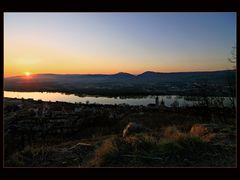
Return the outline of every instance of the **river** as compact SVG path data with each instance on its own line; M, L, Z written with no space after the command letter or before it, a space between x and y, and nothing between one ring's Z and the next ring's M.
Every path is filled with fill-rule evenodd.
M133 97L126 97L124 98L118 97L88 96L82 96L84 97L77 96L73 94L67 94L55 92L22 92L8 91L4 91L4 97L13 98L18 98L39 100L46 101L56 102L57 101L73 103L88 103L93 104L91 103L102 104L113 104L111 105L118 104L140 105L146 106L149 104L154 104L156 96ZM164 100L164 104L169 107L175 102L175 104L177 100L177 104L182 107L183 106L191 106L199 102L196 97L192 97L182 96L170 95L172 96L158 96L159 100L159 103ZM230 106L230 103L229 98L225 97L220 97L223 98L223 102L224 106Z

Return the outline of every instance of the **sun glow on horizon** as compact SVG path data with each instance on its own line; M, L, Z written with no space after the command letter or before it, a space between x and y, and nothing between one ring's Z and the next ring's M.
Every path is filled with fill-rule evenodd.
M31 73L29 72L25 72L25 76L29 77L30 75L31 77Z
M57 74L114 74L120 72L125 72L133 74L140 74L146 71L166 72L199 71L213 71L231 68L232 64L228 62L227 58L231 55L231 48L236 43L236 13L124 13L14 13L4 13L4 77L18 76L22 76L27 79L33 79L36 74L48 73Z

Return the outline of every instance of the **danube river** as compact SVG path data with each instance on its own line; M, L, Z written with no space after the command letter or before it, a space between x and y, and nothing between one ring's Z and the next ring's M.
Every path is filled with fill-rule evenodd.
M55 92L20 92L8 91L4 91L4 97L13 98L19 98L39 100L46 101L56 102L57 101L75 103L88 103L93 104L91 103L102 104L113 104L111 105L118 104L140 105L148 106L146 105L150 104L154 104L155 103L155 99L157 96L153 96L133 97L114 97L92 96L84 96L80 97L73 94L67 94ZM169 107L173 105L174 104L178 106L191 106L199 102L199 98L195 97L180 96L176 96L170 95L172 96L159 96L158 95L159 101L160 104L162 100L163 101L165 105ZM225 106L230 106L230 103L229 98L225 97L219 97L216 99L220 100L222 99L224 107Z

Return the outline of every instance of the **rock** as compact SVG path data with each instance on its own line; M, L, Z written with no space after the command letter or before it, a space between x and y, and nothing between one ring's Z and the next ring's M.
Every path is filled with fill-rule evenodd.
M224 130L224 127L226 130L226 126L222 126L217 124L211 123L207 124L194 124L191 129L190 132L193 135L197 135L199 136L210 133L217 133L223 130Z
M204 141L209 142L213 140L216 136L216 132L217 134L220 130L220 126L219 128L216 124L194 124L191 129L190 132L191 135L199 137Z
M83 147L90 147L93 145L86 143L82 143L80 142L75 145L69 148L69 150L70 150Z
M143 131L147 128L145 128L140 124L138 124L134 122L132 122L128 123L128 125L124 128L123 132L123 136L124 138L131 134L136 133L138 133Z
M198 136L202 136L207 134L208 132L209 134L209 129L205 126L202 124L194 124L191 129L190 132L191 135Z

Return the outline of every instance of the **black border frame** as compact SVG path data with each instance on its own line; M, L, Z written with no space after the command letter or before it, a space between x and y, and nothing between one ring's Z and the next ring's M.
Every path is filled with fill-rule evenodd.
M3 25L3 18L4 12L237 12L237 30L240 17L239 13L240 6L237 0L147 0L143 1L139 0L94 0L96 1L90 0L47 0L38 1L20 0L6 0L0 5L1 13L1 24ZM63 178L77 178L72 176L78 175L83 178L87 175L99 178L102 176L108 177L112 176L120 178L125 177L126 174L130 177L154 178L157 176L169 176L178 178L183 175L188 176L192 179L197 177L201 178L207 175L212 177L219 176L225 178L229 178L230 176L237 175L239 160L237 158L237 168L85 168L81 169L61 168L5 168L1 167L0 178L2 175L7 176L12 176L18 178L25 176L33 178L42 178L46 176L46 174L51 178L56 175L60 176ZM4 27L2 26L2 46L1 50L2 58L2 77L3 77L4 65L3 61L4 57L3 50L4 46L3 31ZM3 144L3 133L1 127L1 144ZM1 106L0 110L2 115L3 105L3 101L1 101ZM239 106L237 106L237 112L240 112ZM1 156L0 161L1 163L3 161L3 157ZM237 79L239 79L239 73L237 73ZM238 133L236 138L240 139ZM3 148L2 146L1 151L1 155L2 155ZM237 98L237 104L239 101L238 96ZM239 142L237 145L239 151ZM3 86L3 78L1 79ZM236 40L239 40L238 35ZM2 96L3 98L3 91Z

